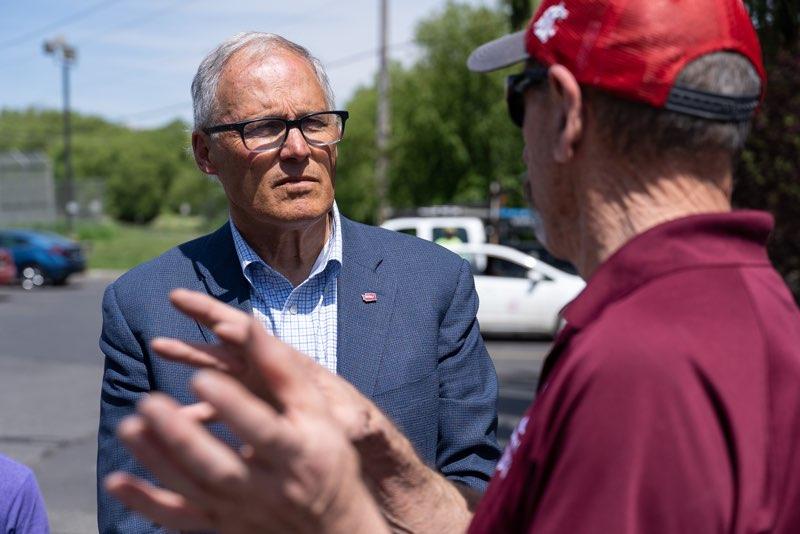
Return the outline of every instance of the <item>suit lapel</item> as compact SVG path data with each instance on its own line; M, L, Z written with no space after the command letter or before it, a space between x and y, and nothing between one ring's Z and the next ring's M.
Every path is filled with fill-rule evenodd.
M367 242L364 232L358 225L342 217L342 242L343 246L342 267L338 278L337 291L338 324L337 339L337 373L352 384L367 397L373 392L382 357L390 317L392 313L396 287L389 276L379 268L384 257L376 242ZM364 293L374 293L377 298L372 303L370 296Z
M250 298L250 288L241 271L238 256L236 252L230 227L228 222L211 235L194 259L194 265L198 278L196 290L205 291L212 296L223 302L248 313L252 313ZM207 343L216 342L216 336L206 326L197 323Z

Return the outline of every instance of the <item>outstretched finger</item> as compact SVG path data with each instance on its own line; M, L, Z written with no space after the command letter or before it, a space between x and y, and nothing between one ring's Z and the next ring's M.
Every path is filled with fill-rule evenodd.
M287 453L296 449L297 439L275 409L267 403L262 402L236 380L224 374L214 371L199 371L193 379L193 387L198 397L214 406L220 421L225 422L241 440L249 445L250 455L271 464L281 463Z
M320 396L308 379L309 365L317 365L305 355L267 333L261 325L250 316L202 293L182 289L171 292L171 300L181 311L212 328L223 343L222 349L240 358L247 370L247 376L241 375L236 377L245 381L247 386L261 398L273 404L280 410L288 404L307 404L311 402L323 403ZM189 355L186 346L174 345L174 349L182 351L184 355ZM205 356L194 354L194 358L206 362ZM159 344L159 349L167 348Z
M215 421L217 417L216 411L214 407L208 403L204 402L198 402L190 405L182 406L180 409L181 414L186 416L195 421L202 423L209 423Z
M224 485L233 495L247 478L247 469L236 452L216 438L198 422L182 414L181 407L166 395L154 393L138 404L138 412L147 424L149 432L156 438L169 455L169 461L190 479L196 482L200 488L209 489L213 493Z
M253 321L248 328L247 342L242 347L243 358L254 366L256 381L264 390L252 390L259 396L268 400L274 397L280 405L309 406L313 405L318 408L324 405L324 399L310 378L314 372L323 369L308 356L300 352L290 345L267 333L257 322Z
M137 415L128 417L122 420L117 429L117 434L124 445L140 463L156 476L161 484L183 495L194 502L202 504L208 503L209 499L205 492L190 475L181 468L173 458L173 453L164 447L159 439L154 436L148 423L144 417Z
M212 329L218 324L222 322L245 324L253 318L244 312L226 304L206 294L185 289L175 289L170 294L170 300L177 309L208 327Z
M144 480L123 472L116 472L109 475L104 481L107 491L114 496L129 508L139 512L159 524L171 529L180 530L207 530L213 527L208 515L181 495L166 489L157 487Z
M238 352L219 345L188 343L177 339L157 337L151 341L151 348L161 356L170 360L202 368L213 368L225 372L236 374L244 371L246 366Z

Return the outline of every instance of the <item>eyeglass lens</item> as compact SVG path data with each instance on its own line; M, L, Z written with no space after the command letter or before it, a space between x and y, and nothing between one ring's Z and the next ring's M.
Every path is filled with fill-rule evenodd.
M341 141L343 130L342 118L337 114L333 113L319 113L300 118L299 128L308 143L315 146L326 146ZM248 123L243 130L244 145L250 150L263 151L272 149L282 146L287 136L287 121L280 119L266 119Z

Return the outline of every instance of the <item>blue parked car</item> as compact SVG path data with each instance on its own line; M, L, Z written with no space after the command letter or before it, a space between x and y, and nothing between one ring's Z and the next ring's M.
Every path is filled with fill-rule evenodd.
M48 232L18 229L0 230L0 246L11 250L16 266L18 275L24 288L29 289L48 283L59 285L65 284L71 274L85 271L85 257L79 244L58 234Z

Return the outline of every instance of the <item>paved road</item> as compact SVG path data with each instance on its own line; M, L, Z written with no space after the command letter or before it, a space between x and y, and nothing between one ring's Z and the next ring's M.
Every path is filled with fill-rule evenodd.
M0 289L0 451L32 467L35 471L46 500L54 533L65 534L96 532L95 509L94 457L96 453L96 429L99 406L98 399L102 365L97 342L100 324L100 303L106 280L86 278L68 286L29 292L7 288Z
M551 343L540 341L505 341L489 339L486 345L495 364L500 384L500 393L498 401L499 422L498 435L501 445L505 445L517 423L533 398L541 367Z
M107 275L96 274L77 279L70 286L26 292L20 289L0 287L0 451L32 467L35 471L46 500L54 534L79 534L95 532L95 465L99 386L102 372L102 359L96 344L100 328L100 305L103 289L112 279ZM487 345L496 365L501 382L499 433L502 441L506 439L532 397L542 359L550 343L533 341L489 340Z

